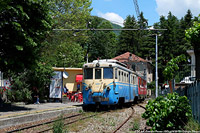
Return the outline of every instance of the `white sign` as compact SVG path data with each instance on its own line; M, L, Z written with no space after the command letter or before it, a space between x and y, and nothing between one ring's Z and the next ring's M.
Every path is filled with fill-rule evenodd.
M53 72L56 74L52 77L50 87L50 93L49 98L61 98L61 94L62 90L61 92L62 88L62 72L58 71Z

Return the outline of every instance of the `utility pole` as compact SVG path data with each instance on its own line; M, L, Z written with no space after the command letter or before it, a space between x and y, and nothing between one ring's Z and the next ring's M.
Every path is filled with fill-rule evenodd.
M157 39L157 33L156 36L156 72L155 73L156 77L155 75L156 85L156 99L158 96L158 52Z

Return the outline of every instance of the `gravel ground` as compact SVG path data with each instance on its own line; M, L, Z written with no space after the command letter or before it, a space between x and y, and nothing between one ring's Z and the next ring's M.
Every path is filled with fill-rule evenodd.
M100 115L96 115L96 116L89 119L82 120L74 124L68 125L70 126L65 127L68 132L72 132L89 133L95 133L93 132L104 133L113 132L116 128L128 118L132 112L132 109L127 107L122 109L112 110L111 111ZM147 127L146 124L146 120L145 120L141 117L142 113L144 113L145 110L142 108L136 105L135 104L134 109L135 112L132 118L124 125L123 126L117 133L126 133L138 131L145 131L143 130ZM7 130L3 129L5 130L0 130L1 132L5 132L9 130L10 128L7 128ZM34 132L32 128L32 130L21 131L24 132ZM145 103L141 104L140 105L144 106L147 104ZM13 127L10 129L14 129L14 127ZM40 121L43 122L45 121ZM20 125L23 126L25 125Z
M122 123L128 118L132 111L133 110L129 108L125 108L123 109L119 109L116 111L112 111L108 113L106 113L102 115L97 115L97 116L90 119L85 120L69 126L70 127L66 127L67 131L70 132L90 133L98 132L99 133L108 133L112 132ZM141 115L145 110L142 108L136 105L134 108L135 112L132 118L118 131L116 132L121 133L127 133L137 131L144 131L145 127L147 127L146 124L146 120L144 120L141 116ZM147 104L142 104L142 106L145 106Z

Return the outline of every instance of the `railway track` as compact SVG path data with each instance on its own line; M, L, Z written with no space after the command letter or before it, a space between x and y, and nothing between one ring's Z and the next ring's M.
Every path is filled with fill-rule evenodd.
M145 110L147 109L143 106L139 104L136 106L138 106L144 109Z
M81 120L82 120L94 117L94 116L99 115L104 113L106 112L102 112L102 113L95 114L87 116L79 117L81 118L76 118L72 120L68 119L65 119L65 121L68 121L64 123L64 127L65 126L72 124ZM51 128L48 128L37 133L41 133L46 132L54 129L52 128L54 127L49 127Z
M135 111L132 105L131 110L132 108L132 112L129 117L116 128L113 132L114 133L116 133L124 124L128 122L128 121L133 115Z
M57 119L55 118L50 120L49 120L45 122L40 122L36 124L33 124L29 125L28 123L28 126L24 126L19 128L15 128L17 129L7 131L7 133L12 133L22 131L33 128L46 125L50 124L57 121ZM80 113L77 114L75 114L68 116L66 116L62 119L68 119L72 118L83 115Z
M28 125L23 127L22 127L7 131L8 133L19 132L29 132L33 131L39 133L48 132L53 130L53 123L59 120L57 119L53 119L45 122L41 122L37 124ZM71 115L68 114L68 116L63 116L62 119L64 123L64 127L66 127L66 126L77 122L83 120L94 117L94 116L99 115L110 112L111 114L114 111L115 113L115 110L110 110L110 111L99 112L94 114L84 113L79 113ZM145 109L145 107L140 104L138 104L131 106L129 109L131 108L130 115L128 115L128 118L118 125L116 129L113 130L115 131L110 130L114 133L115 133L121 129L132 117L136 112L134 108L138 106L139 107ZM145 128L144 130L141 131L145 131Z
M132 111L128 118L121 123L113 132L114 133L115 133L120 130L123 126L124 125L131 119L131 116L132 118L135 112L134 106L136 106L136 105L144 109L145 110L147 109L143 106L139 104L137 104L132 106L131 107ZM145 129L144 130L145 132Z
M54 120L50 120L46 122L41 122L37 124L34 124L18 128L17 128L13 130L6 131L7 133L22 132L28 132L32 130L34 130L34 132L40 133L47 132L53 130L53 126L52 124L57 121L59 120L57 119L52 119ZM99 115L104 113L106 112L102 112L100 113L96 113L91 115L87 115L87 113L80 113L68 116L62 117L62 119L64 122L64 126L72 124L78 121L94 117L94 116Z

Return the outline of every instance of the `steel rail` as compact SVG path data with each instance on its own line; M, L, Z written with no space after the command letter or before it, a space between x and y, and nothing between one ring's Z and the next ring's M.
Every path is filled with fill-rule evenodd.
M131 115L122 123L112 132L115 133L126 123L127 123L128 120L132 117L135 112L134 108L132 107L131 106L132 111Z
M16 129L6 132L7 133L11 133L20 131L32 128L39 126L49 124L57 121L59 120L53 120L46 122L33 125L20 128ZM75 114L77 115L73 115L65 117L63 118L66 119L71 118L82 115L83 114Z
M138 106L144 109L145 110L147 109L143 106L138 104L137 106Z
M64 123L64 126L72 124L78 121L82 120L93 117L97 115L98 115L100 114L95 114L93 115L92 115L78 119L73 121ZM49 128L39 132L37 133L41 133L49 131L53 129L53 127ZM103 114L107 112L102 112L104 113L100 113Z

